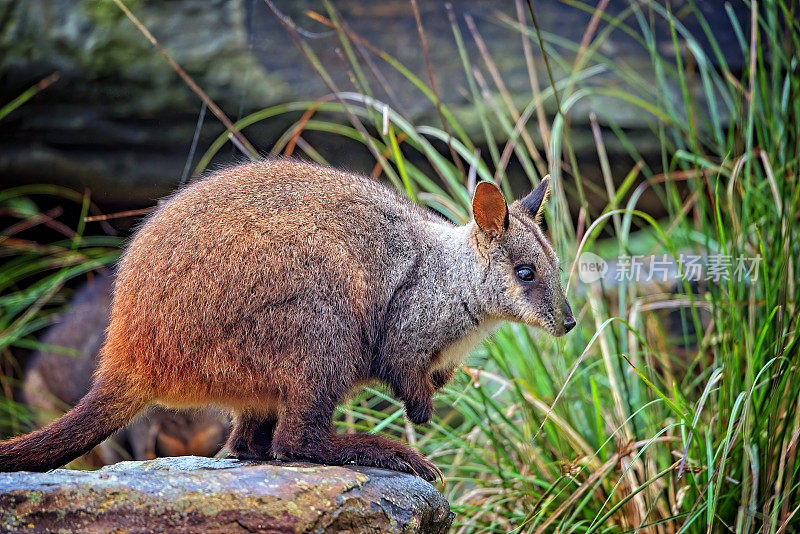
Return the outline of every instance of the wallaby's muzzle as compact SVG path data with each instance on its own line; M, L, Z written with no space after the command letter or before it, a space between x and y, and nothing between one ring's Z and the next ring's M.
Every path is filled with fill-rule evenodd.
M575 327L576 323L574 316L569 304L565 299L563 307L563 319L564 333L568 333L570 331Z

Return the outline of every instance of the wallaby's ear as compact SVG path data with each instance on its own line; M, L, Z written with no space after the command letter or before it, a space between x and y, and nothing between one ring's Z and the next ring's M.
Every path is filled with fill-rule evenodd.
M540 222L544 214L544 207L549 196L550 192L550 176L546 175L534 190L520 201L523 206L527 209L537 222Z
M499 188L490 182L480 182L476 186L472 201L472 210L475 221L479 228L493 238L498 237L508 226L508 207L504 197Z

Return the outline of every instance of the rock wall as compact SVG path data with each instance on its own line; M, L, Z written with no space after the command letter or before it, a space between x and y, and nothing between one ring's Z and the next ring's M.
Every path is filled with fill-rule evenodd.
M100 205L146 206L173 189L182 176L201 103L111 0L0 0L0 102L7 102L40 79L56 71L62 78L0 123L0 181L55 182L80 190L89 187ZM232 119L276 103L316 99L328 93L327 87L262 0L124 0L127 5L181 65ZM531 90L519 33L502 22L517 19L513 1L463 0L452 5L472 62L495 88L465 20L467 15L473 18L513 100L521 107L530 100ZM395 57L427 83L428 77L414 18L408 0L373 2L332 0L344 21L358 34ZM443 1L420 1L420 10L441 95L477 142L483 137ZM279 10L298 24L341 90L354 90L336 33L305 15L307 9L326 14L322 0L274 0ZM643 112L617 101L612 104L588 97L572 108L571 119L577 127L570 142L595 164L594 143L588 130L582 130L592 109L611 115L622 126L638 132L630 136L645 155L659 152ZM418 123L440 124L433 104L392 68L373 55L372 59L394 93L388 96L374 79L371 83L377 97L395 104L406 117ZM591 15L557 0L537 0L535 5L541 29L567 42L580 43ZM649 53L623 32L615 31L602 42L601 52L630 69L646 72L650 67ZM725 11L714 0L698 1L732 68L741 64L741 55ZM247 135L259 150L266 151L292 120L283 117L247 130ZM320 139L335 164L368 171L373 164L366 153L336 150L336 140ZM200 136L199 154L224 130L209 113ZM558 65L572 65L574 49L559 45L552 63L557 81L565 76ZM668 55L672 46L670 32L655 18L658 48ZM626 155L610 134L606 140L613 165ZM540 86L549 86L537 43L533 44ZM622 84L608 68L593 77L599 83ZM610 2L607 13L617 15L628 7L628 2ZM242 156L228 148L220 156L220 163ZM695 35L703 33L688 15L683 21ZM733 11L747 13L745 2L732 2ZM620 161L622 174L631 168L627 161ZM495 124L497 138L504 138L503 129ZM672 6L677 13L684 2L677 0ZM546 109L551 116L554 109L552 98Z

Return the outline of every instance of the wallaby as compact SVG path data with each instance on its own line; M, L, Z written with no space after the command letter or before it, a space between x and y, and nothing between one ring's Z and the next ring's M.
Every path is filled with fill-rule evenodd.
M45 348L34 353L27 366L22 389L22 396L26 404L36 409L37 422L42 426L73 406L90 390L92 375L98 365L99 355L109 323L114 277L112 273L99 273L77 290L67 309L58 316L56 323L45 332L40 341L47 346L56 346L74 350L75 354L66 354ZM84 463L91 467L99 467L126 459L143 460L163 456L195 455L211 456L217 453L223 445L229 429L228 416L217 410L209 409L180 411L154 406L133 422L104 441L83 457Z
M550 185L547 178L527 197L508 206L500 190L488 181L477 184L472 201L473 221L457 227L372 179L305 162L277 158L230 168L187 186L158 207L139 228L119 263L108 333L92 389L69 413L41 430L0 443L0 470L47 470L59 466L90 449L152 403L178 407L217 404L237 414L228 447L239 458L304 460L335 465L354 463L409 472L433 481L440 471L412 448L375 434L337 434L331 422L335 407L357 388L372 380L383 381L403 403L410 421L419 425L431 419L433 393L450 379L461 358L503 320L520 321L559 336L576 324L561 287L559 261L538 224Z

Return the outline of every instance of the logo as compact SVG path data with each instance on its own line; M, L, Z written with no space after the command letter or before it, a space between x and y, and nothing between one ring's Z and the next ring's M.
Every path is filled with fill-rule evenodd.
M609 268L606 261L596 254L589 252L584 252L579 256L578 267L578 273L581 281L588 284L596 282L602 278L607 274Z

